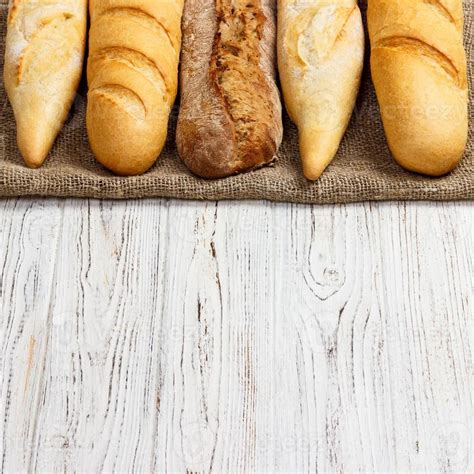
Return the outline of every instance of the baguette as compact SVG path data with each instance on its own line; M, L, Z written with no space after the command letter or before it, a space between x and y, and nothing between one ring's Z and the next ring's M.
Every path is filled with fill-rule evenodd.
M368 23L372 49L371 60L372 75L381 111L382 118L388 143L395 160L406 169L431 176L441 176L452 170L461 158L467 142L468 126L467 106L468 102L466 55L463 46L463 13L461 0L369 0Z
M181 74L181 100L176 139L179 155L191 171L202 177L215 178L227 176L259 167L273 160L282 139L281 105L275 81L275 47L276 33L273 0L186 0L183 17L183 40Z
M86 120L90 146L97 159L107 168L120 175L135 175L145 172L153 165L165 144L169 116L177 91L177 79L181 34L180 26L183 4L183 0L90 0L91 27L89 37L89 55L87 73L89 87Z
M316 180L334 158L349 122L355 103L359 88L364 56L364 35L361 15L356 0L316 0L312 2L293 0L279 0L278 19L278 59L281 84L286 107L290 117L297 126L299 133L299 145L304 175L310 180Z
M14 0L11 4L8 17L4 70L4 82L6 91L13 109L17 128L17 144L26 164L34 169L42 165L66 119L70 108L74 100L82 71L87 21L87 0Z

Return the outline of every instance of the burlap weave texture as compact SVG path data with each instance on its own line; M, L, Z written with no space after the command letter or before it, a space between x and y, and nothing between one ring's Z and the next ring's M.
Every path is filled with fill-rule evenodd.
M116 177L95 161L87 141L84 116L85 110L86 87L83 81L68 121L43 167L34 171L25 167L16 147L14 118L1 81L0 90L0 196L22 196L29 195L115 198L166 197L192 199L256 199L308 203L338 203L374 200L474 200L473 91L473 59L474 4L472 0L466 0L465 5L465 39L468 61L470 92L470 124L469 141L463 161L457 169L446 177L435 179L424 177L405 171L394 162L390 155L382 128L379 111L370 77L368 65L369 50L367 48L365 70L355 112L337 156L319 181L311 184L303 178L298 152L296 129L285 115L284 120L285 129L284 140L274 165L256 171L219 180L203 180L192 175L178 158L174 143L177 112L175 107L170 124L167 144L155 166L146 174L136 177ZM0 68L3 68L4 45L6 30L7 1L0 0Z

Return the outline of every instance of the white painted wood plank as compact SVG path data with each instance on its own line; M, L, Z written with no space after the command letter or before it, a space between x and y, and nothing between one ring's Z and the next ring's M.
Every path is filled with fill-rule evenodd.
M469 386L470 347L459 335L470 333L472 312L467 305L473 288L467 284L470 273L464 262L470 254L471 211L463 205L370 205L330 208L290 207L226 204L222 215L219 208L215 225L211 219L197 232L208 237L179 248L175 256L180 268L191 268L187 276L172 282L168 293L184 294L190 307L199 308L200 294L213 287L201 276L217 265L222 296L222 318L210 330L206 324L204 332L219 335L219 359L206 354L206 373L220 372L217 381L202 382L200 356L199 329L183 321L181 341L173 343L172 369L162 390L169 398L160 415L157 450L158 470L253 470L371 472L403 470L456 472L467 468L472 407ZM436 382L452 379L458 371L464 386L447 389ZM438 350L440 338L459 348L457 356ZM448 336L438 327L441 318L458 333ZM452 213L461 237L448 224ZM215 321L220 309L209 304ZM197 308L191 321L199 321ZM214 387L208 395L202 386ZM216 390L223 402L215 402ZM160 464L159 453L167 453ZM456 401L447 403L446 396Z
M58 244L57 265L50 298L51 311L41 408L32 434L32 469L54 471L184 471L469 472L473 470L472 448L473 406L472 323L474 211L472 204L372 204L318 207L259 203L210 203L150 201L110 202L67 200ZM14 217L4 209L0 216L7 223ZM26 258L19 247L17 259Z
M53 316L50 332L51 341L46 361L46 380L43 392L44 405L37 421L37 434L32 464L36 471L128 472L147 472L151 464L158 398L162 293L162 280L166 264L165 255L159 244L167 239L166 203L76 201L69 202L64 221L65 231L59 240L58 261L65 262L57 271L58 284L53 290L52 310Z
M0 392L0 472L17 472L28 470L36 429L36 416L41 407L41 394L44 377L44 362L48 347L48 325L50 321L50 309L51 291L56 283L55 276L57 240L60 233L62 212L60 202L54 200L42 201L12 199L0 201Z

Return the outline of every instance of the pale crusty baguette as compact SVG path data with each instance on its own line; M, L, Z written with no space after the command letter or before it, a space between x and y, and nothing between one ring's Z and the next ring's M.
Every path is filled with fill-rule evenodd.
M457 165L463 154L467 140L468 121L467 108L468 103L466 61L462 38L463 34L462 0L369 0L368 23L372 49L371 60L372 77L376 90L388 143L394 157L400 165L409 170L437 177L447 173Z
M304 0L279 0L278 21L278 57L279 71L285 103L290 117L298 127L300 152L305 176L312 181L319 177L335 156L350 119L359 88L364 56L364 35L360 11L355 0L315 0L311 2Z
M181 34L181 20L183 0L90 0L91 29L89 34L88 85L87 128L90 145L97 159L106 167L119 175L133 175L143 173L152 166L164 146L169 116L177 91L177 79Z
M274 0L186 0L183 18L183 40L181 74L181 100L177 131L177 145L180 156L187 166L197 175L208 178L222 177L256 168L273 160L282 138L281 104L274 78L276 69L275 52L276 37Z
M87 0L14 0L9 11L5 53L4 76L5 87L14 112L17 128L17 140L19 149L27 165L34 168L42 165L66 119L76 93L82 70L87 20Z

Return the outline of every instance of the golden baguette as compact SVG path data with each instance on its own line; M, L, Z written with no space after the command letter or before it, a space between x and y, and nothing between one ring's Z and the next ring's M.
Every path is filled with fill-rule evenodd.
M169 116L177 91L177 76L181 37L180 24L184 0L90 0L91 26L89 36L89 55L87 72L89 88L86 120L90 145L97 159L106 167L120 175L133 175L143 173L152 166L165 144Z
M364 56L364 36L361 16L356 0L316 0L312 2L292 0L279 0L278 45L278 58L280 78L286 106L291 119L298 127L300 153L305 176L311 180L316 180L334 158L349 122L354 106L359 88Z
M4 76L5 87L14 112L17 128L17 140L19 149L27 165L31 167L37 167L42 165L66 119L76 93L82 71L87 19L87 0L14 0L9 10L5 53Z
M372 49L371 60L372 76L380 106L382 118L389 146L396 161L408 170L434 176L446 174L456 166L461 158L467 142L468 124L468 101L466 57L463 45L463 13L461 0L369 0L368 23Z

